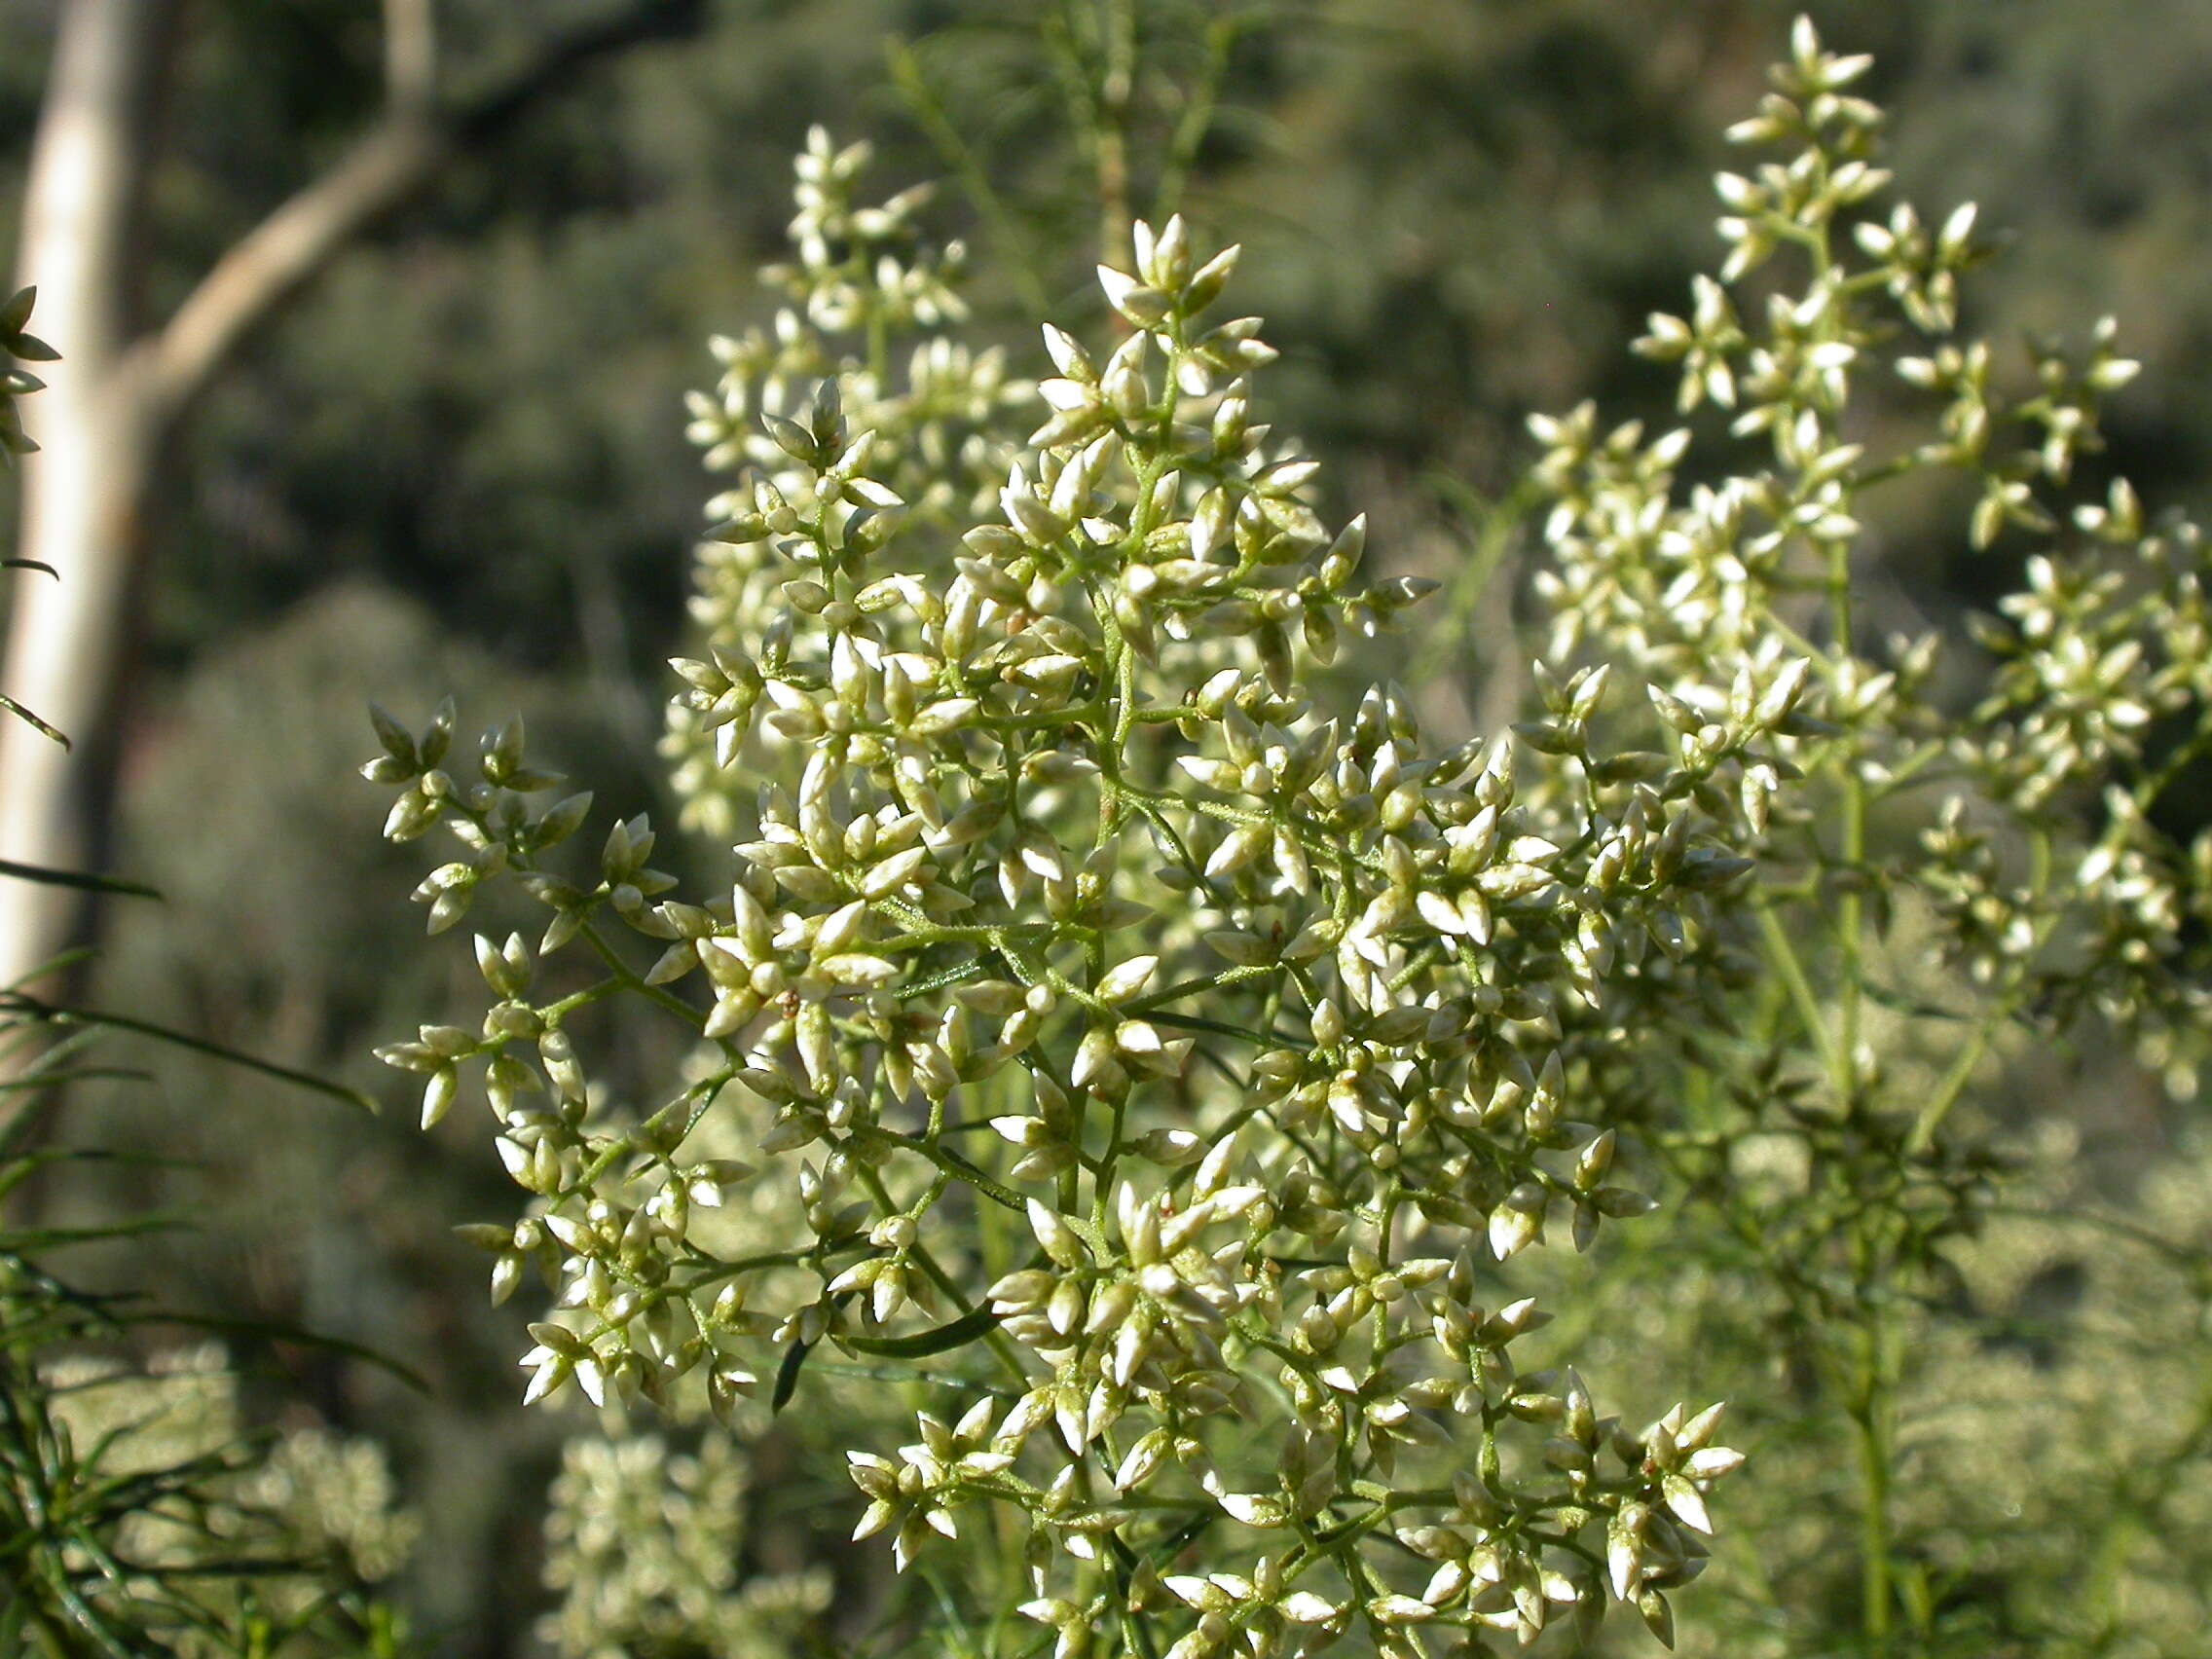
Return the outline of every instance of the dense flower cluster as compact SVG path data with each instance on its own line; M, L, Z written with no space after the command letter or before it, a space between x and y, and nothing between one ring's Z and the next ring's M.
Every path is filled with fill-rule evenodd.
M1672 752L1592 750L1606 674L1541 675L1544 716L1512 739L1430 747L1402 692L1382 683L1339 712L1315 704L1316 672L1387 626L1423 584L1361 578L1363 526L1329 532L1308 500L1315 465L1254 420L1251 377L1272 357L1253 317L1209 322L1236 255L1198 256L1181 220L1137 229L1129 269L1099 272L1120 338L1096 350L1051 329L1041 426L991 432L1015 395L994 361L925 343L897 386L883 376L892 330L947 314L928 265L885 252L909 208L849 206L856 155L816 143L802 163L796 309L767 337L723 350L731 374L698 415L718 461L751 461L749 487L724 498L702 590L707 650L682 662L675 743L694 804L722 792L703 749L758 783L752 800L696 814L737 826L727 894L679 899L643 817L615 823L589 876L564 875L546 855L582 826L584 800L541 806L516 725L489 735L471 769L450 768L451 711L420 736L381 722L394 839L447 825L463 848L421 888L434 931L458 923L484 882L510 875L551 914L542 941L477 941L494 1003L479 1028L433 1024L385 1057L423 1076L429 1122L480 1066L504 1163L535 1200L519 1225L481 1230L502 1296L537 1262L563 1312L536 1325L528 1393L661 1398L694 1376L723 1409L771 1379L780 1399L817 1346L928 1366L960 1396L903 1448L854 1447L853 1475L902 1563L985 1505L1018 1514L1032 1581L1024 1610L1072 1653L1162 1641L1178 1659L1361 1643L1412 1654L1445 1632L1535 1634L1569 1611L1586 1627L1616 1598L1667 1633L1669 1592L1703 1567L1707 1489L1740 1460L1714 1440L1719 1412L1673 1410L1638 1433L1603 1415L1573 1370L1531 1369L1516 1346L1545 1320L1503 1265L1551 1236L1582 1244L1650 1200L1616 1178L1614 1132L1589 1110L1581 1045L1696 1021L1749 967L1709 919L1766 823L1806 675L1779 655L1744 666L1724 706L1689 719ZM610 997L655 1005L710 1046L700 1076L640 1121L595 1098L570 1024ZM764 1182L797 1195L806 1235L743 1257L716 1250L711 1213ZM720 1112L759 1110L773 1122L744 1160L700 1155L694 1132ZM863 330L868 356L837 361L825 334Z
M743 483L708 502L708 517L730 527L756 511L756 479L800 514L810 509L813 479L777 442L767 422L801 415L820 385L830 382L854 429L873 432L867 471L898 498L910 535L917 519L943 533L944 543L988 512L1019 441L1035 387L1010 376L1002 349L973 350L949 330L968 315L957 286L966 260L958 242L933 255L914 221L929 193L915 188L879 204L861 204L856 194L871 155L865 143L838 148L817 128L798 161L797 210L790 229L799 259L762 272L763 284L790 296L770 327L709 342L725 372L714 391L691 394L689 433L711 470L746 473ZM747 768L733 765L751 723L735 716L736 698L721 695L704 706L671 703L666 753L687 829L728 842L751 800ZM707 640L727 641L760 633L783 605L780 589L788 577L764 538L724 539L719 530L700 545L692 615ZM837 350L840 336L866 342L857 359Z
M1956 337L1959 275L1984 256L1969 203L1932 232L1908 203L1880 210L1890 174L1875 164L1879 110L1847 92L1868 60L1829 55L1801 23L1793 60L1737 142L1791 147L1790 158L1718 179L1728 255L1719 278L1698 277L1689 317L1656 314L1639 351L1681 366L1681 409L1717 406L1728 418L1724 433L1682 428L1650 438L1634 424L1601 434L1593 407L1531 424L1544 444L1550 565L1539 577L1555 662L1584 656L1630 670L1692 711L1718 708L1734 675L1787 658L1816 665L1805 711L1828 730L1807 754L1832 782L1841 829L1830 842L1794 836L1842 914L1890 883L1925 894L1946 917L1957 958L2010 1013L2100 1011L2177 1062L2211 1025L2204 945L2190 940L2212 911L2212 833L2173 846L2149 821L2163 796L2212 746L2212 633L2202 535L2186 521L2153 525L2123 477L2067 507L2077 458L2099 450L2102 400L2135 376L2107 318L2077 360L2053 344L2033 347L2026 387L2008 390L1987 343ZM1882 487L1918 474L1963 477L1973 491L1967 540L1979 551L2006 537L2053 543L2024 558L2025 585L1975 632L1998 668L1965 721L1951 689L1973 665L1951 666L1937 635L1869 640L1864 515ZM1886 372L1928 410L1901 439L1877 434L1852 402L1853 390ZM1869 814L1916 810L1938 800L1918 851L1876 870L1866 864ZM1778 273L1785 251L1801 257L1793 276Z
M694 1452L679 1449L660 1433L621 1432L573 1438L565 1447L547 1516L546 1583L562 1596L558 1610L542 1622L541 1634L571 1659L625 1659L638 1652L699 1652L726 1659L786 1659L808 1621L827 1607L830 1588L826 1572L742 1576L750 1475L743 1455L726 1435L709 1435Z
M1585 1051L1592 1092L1612 1122L1643 1122L1689 1204L1669 1241L1707 1280L1696 1330L1756 1324L1745 1346L1785 1356L1800 1397L1776 1444L1853 1452L1852 1499L1762 1530L1745 1578L1855 1561L1870 1651L1909 1629L1920 1652L1986 1652L1994 1630L2083 1641L2091 1620L2009 1567L1997 1590L1967 1575L1998 1558L1960 1545L1989 1530L1954 1518L1989 1510L1953 1426L1961 1360L1988 1339L1957 1289L1985 1231L2023 1200L2010 1175L2024 1126L1992 1077L2050 1041L2132 1047L2181 1099L2196 1094L2212 997L2212 830L2177 840L2160 809L2212 747L2205 545L2194 525L2152 522L2123 479L2079 489L2077 462L2101 448L2100 406L2135 374L2104 321L2079 355L2038 343L2016 384L1985 343L1959 337L1959 276L1985 255L1967 205L1932 226L1908 204L1887 205L1875 108L1850 92L1867 60L1829 54L1804 21L1772 95L1731 137L1784 156L1719 179L1724 268L1695 282L1687 316L1654 315L1639 351L1680 368L1681 429L1602 428L1593 407L1538 422L1548 561L1536 578L1556 664L1602 663L1649 683L1660 725L1689 736L1776 662L1810 666L1784 763L1799 779L1762 823L1755 876L1728 890L1726 929L1758 952L1763 975L1707 1028L1677 1027L1676 1064L1611 1063ZM1967 500L1964 547L2017 562L2023 584L1965 640L1877 633L1887 595L1872 545L1885 485L1943 481ZM2131 1417L2115 1391L2102 1410L2066 1419L2067 1449L2040 1449L2027 1479L2083 1494L2077 1452L2096 1444L2170 1471L2203 1456L2194 1404ZM1783 1616L1770 1604L1717 1649L1737 1653ZM2169 1323L2177 1353L2201 1287ZM2034 1191L2073 1202L2079 1183L2044 1181ZM2086 1535L2100 1512L2085 1503L2066 1518ZM2166 1247L2202 1267L2202 1238ZM2117 1643L2128 1626L2117 1616L2093 1640ZM2019 1419L1978 1417L2000 1438ZM2110 1582L2083 1586L2110 1612ZM2125 1524L2101 1546L2126 1553Z
M957 341L959 258L921 241L915 194L863 205L865 151L810 140L774 325L718 347L722 383L694 400L694 436L736 484L716 499L665 747L687 825L730 851L727 890L682 898L644 817L614 823L592 870L560 862L589 806L528 766L517 725L452 766L450 709L422 736L381 721L394 839L448 825L463 847L419 890L436 932L502 878L549 911L541 940L478 939L490 1012L384 1051L422 1078L431 1122L479 1067L524 1219L479 1230L502 1299L534 1264L555 1291L527 1392L782 1404L834 1369L911 1381L912 1443L855 1414L849 1471L902 1567L957 1540L1023 1576L1000 1601L1049 1629L1057 1655L1472 1651L1630 1604L1671 1640L1669 1593L1706 1566L1707 1489L1737 1466L1711 1411L1664 1410L1639 1433L1601 1412L1571 1360L1648 1401L1655 1355L1684 1372L1780 1356L1794 1402L1759 1412L1781 1465L1849 1447L1849 1501L1785 1489L1732 1557L1746 1582L1852 1565L1868 1650L1971 1651L2008 1619L2066 1622L2049 1594L1985 1594L1959 1515L1989 1514L1940 1413L1979 1328L1941 1311L2000 1253L2017 1127L1986 1083L2043 1040L2116 1038L2189 1095L2212 1014L2212 834L2177 841L2160 807L2212 748L2212 642L2199 534L2148 518L2124 480L2077 485L2106 399L2134 374L2105 323L2079 355L2038 344L2018 384L1959 328L1962 277L1985 255L1969 206L1935 221L1890 202L1861 58L1832 55L1802 20L1771 95L1731 136L1782 158L1719 179L1725 261L1638 349L1680 371L1680 430L1538 418L1543 653L1513 735L1437 742L1387 680L1346 696L1422 583L1364 577L1364 524L1323 524L1309 458L1255 418L1259 320L1216 320L1236 250L1202 258L1181 220L1136 228L1129 259L1098 273L1111 331L1090 344L1050 327L1038 382ZM1890 604L1869 527L1885 485L1963 480L1964 544L2018 563L2023 584L1965 650L1936 632L1878 639ZM587 1076L578 1039L600 1004L651 1005L699 1039L692 1071L635 1113ZM1669 1195L1668 1251L1579 1274L1535 1248L1649 1209ZM2152 1449L2163 1481L2203 1454L2205 1416L2129 1427L2108 1412L2077 1443ZM1793 1616L1779 1591L1724 1639L1751 1652ZM2083 1338L2059 1381L2086 1403L2106 1352ZM1542 1339L1536 1287L1576 1315ZM2066 1517L2048 1516L2032 1547L2062 1556Z

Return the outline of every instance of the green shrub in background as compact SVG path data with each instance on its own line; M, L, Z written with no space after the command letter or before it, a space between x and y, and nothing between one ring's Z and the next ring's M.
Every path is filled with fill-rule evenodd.
M129 1016L70 1010L11 985L0 986L0 1648L45 1659L177 1654L180 1659L390 1659L401 1651L401 1623L369 1588L397 1569L414 1533L377 1447L313 1427L248 1432L240 1412L240 1377L218 1342L140 1351L137 1341L151 1330L241 1325L151 1308L134 1292L86 1290L51 1265L62 1252L147 1239L182 1225L177 1217L133 1216L76 1225L41 1218L24 1200L43 1179L91 1165L159 1160L44 1144L50 1106L68 1087L141 1077L91 1053L104 1026L131 1031L366 1105L341 1088ZM35 292L24 288L0 309L0 349L12 359L50 360L57 353L25 331ZM18 425L13 398L41 388L36 377L11 367L0 374L0 461L36 450ZM158 897L135 882L0 861L0 880L33 880L140 897ZM2 694L0 709L61 743L67 738ZM57 573L31 561L9 559L5 566Z
M401 1651L400 1625L370 1589L399 1567L413 1530L377 1449L313 1427L249 1432L240 1419L238 1377L219 1344L171 1345L141 1358L135 1340L154 1330L212 1323L148 1307L131 1294L91 1291L61 1276L52 1261L63 1251L159 1235L163 1218L139 1217L88 1225L0 1222L0 1645L41 1659L174 1654L186 1659L387 1658ZM18 1203L29 1182L106 1157L37 1145L35 1102L49 1090L123 1073L92 1062L90 1024L0 991L0 1104L10 1111L0 1141L0 1198Z
M535 1266L554 1291L528 1385L758 1423L757 1397L821 1405L808 1433L847 1453L872 1533L932 1591L839 1621L845 1639L967 1653L1466 1652L1567 1625L1587 1643L1616 1600L1671 1640L1671 1592L1707 1568L1708 1488L1739 1462L1673 1391L1737 1396L1758 1467L1731 1497L1683 1638L1713 1653L2176 1652L2204 1625L2207 1238L2201 1152L2182 1137L2154 1174L2098 1167L2075 1130L2013 1110L2008 1081L2081 1054L2193 1097L2205 1023L2212 838L2177 841L2160 808L2212 744L2202 544L2096 467L2100 403L2133 372L2102 325L2080 356L2039 345L2017 390L1989 349L1957 333L1974 220L1885 205L1876 111L1802 21L1770 99L1732 135L1778 158L1720 181L1727 264L1639 347L1682 368L1682 431L1600 430L1594 410L1537 424L1544 559L1530 585L1541 656L1519 741L1424 742L1403 692L1354 688L1418 583L1359 581L1360 526L1330 535L1308 504L1313 466L1253 418L1257 320L1207 321L1234 258L1198 259L1172 219L1100 279L1120 323L1090 346L1051 329L1040 409L999 357L959 348L950 269L919 246L913 195L864 205L861 152L815 141L801 162L791 310L767 332L717 346L728 373L692 410L711 463L744 475L717 503L666 747L690 826L734 848L731 894L672 898L644 818L617 821L590 870L553 851L586 821L503 726L466 768L448 765L452 713L420 736L381 721L394 839L448 824L463 844L419 890L436 932L507 881L545 912L541 939L477 940L490 1012L388 1049L438 1120L479 1066L525 1218L480 1231L502 1300ZM735 1465L647 1440L572 1454L557 1526L564 1647L620 1646L652 1596L705 1652L729 1648ZM2020 563L2023 586L1973 645L1885 631L1910 609L1865 561L1886 490L1951 490L1972 544ZM610 1097L582 1060L613 1012L652 1011L700 1038L693 1072L641 1104ZM1851 392L1880 372L1929 398L1924 433L1877 452L1861 440ZM602 1510L620 1500L666 1520L645 1604ZM1650 1206L1660 1211L1577 1268L1541 1249ZM1642 1420L1600 1418L1582 1373Z

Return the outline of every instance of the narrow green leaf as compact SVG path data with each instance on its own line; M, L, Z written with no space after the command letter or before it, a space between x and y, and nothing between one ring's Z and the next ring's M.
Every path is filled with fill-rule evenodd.
M811 1346L803 1342L794 1341L786 1351L780 1363L771 1395L771 1414L780 1413L795 1390L801 1369L809 1352Z
M926 1331L903 1337L887 1338L841 1334L834 1339L841 1345L858 1352L880 1357L918 1358L943 1352L974 1343L998 1327L999 1319L986 1309L977 1310Z
M123 1316L118 1322L129 1324L176 1326L227 1336L253 1339L278 1345L309 1347L362 1361L387 1373L414 1390L426 1396L431 1391L425 1380L405 1364L368 1346L275 1322L166 1311Z
M0 859L0 877L9 877L37 883L110 894L161 900L164 896L153 886L106 874L56 869Z
M58 1024L82 1024L129 1032L234 1064L355 1107L373 1115L379 1111L374 1101L359 1091L301 1070L254 1056L216 1042L130 1016L48 1004L17 991L0 992L0 1013L14 1006Z
M70 740L62 733L30 710L4 693L0 693L0 710L13 714L66 750L71 748Z

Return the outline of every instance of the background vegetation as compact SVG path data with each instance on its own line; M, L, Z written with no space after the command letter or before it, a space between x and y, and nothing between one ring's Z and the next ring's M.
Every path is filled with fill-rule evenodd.
M213 386L166 462L136 601L104 864L161 886L168 903L109 912L91 997L378 1091L397 1108L373 1128L252 1077L165 1060L157 1088L77 1087L71 1139L160 1146L192 1171L90 1164L25 1190L56 1221L184 1199L203 1212L193 1235L91 1261L177 1304L345 1333L423 1373L426 1394L327 1349L270 1349L241 1409L283 1413L384 1445L422 1533L392 1594L435 1652L531 1652L546 1627L544 1495L558 1473L571 1507L551 1545L560 1560L596 1547L579 1522L641 1455L562 1451L568 1423L515 1409L521 1312L484 1313L481 1258L449 1230L514 1203L463 1113L426 1137L367 1051L474 978L462 959L418 950L412 863L377 843L378 793L348 784L370 696L422 712L450 688L474 709L524 708L535 750L611 798L645 800L702 491L682 395L718 373L700 343L768 314L753 270L780 250L789 159L812 122L875 140L890 184L978 168L1001 215L949 189L932 214L979 244L978 314L1035 372L1034 303L1082 313L1101 213L1046 49L1017 0L720 0L693 41L628 52L544 104L344 257ZM1244 242L1243 304L1269 316L1275 420L1302 434L1346 500L1370 512L1378 558L1447 580L1485 544L1507 561L1465 628L1416 660L1423 711L1447 725L1496 725L1521 689L1497 673L1520 542L1487 535L1489 500L1534 459L1521 418L1596 395L1612 418L1670 409L1675 378L1621 350L1712 256L1710 176L1797 8L1755 0L1399 0L1247 8L1183 203L1213 240ZM1891 108L1904 190L1934 207L1970 198L2028 246L1979 288L1972 324L1997 339L2116 312L2144 375L2107 418L2111 443L2146 498L2203 510L2212 493L2212 14L2184 0L2092 9L2061 0L1866 0L1816 11L1837 47L1878 55L1868 91ZM136 278L151 313L340 145L376 99L376 17L352 0L211 0L189 10ZM830 1572L861 1596L881 1595L881 1560L841 1543L858 1507L847 1486L788 1427L760 1443L750 1478L708 1449L682 1474L700 1506L744 1508L687 1588L704 1629L763 1630L722 1569L737 1559L798 1629ZM2053 1124L2041 1146L2113 1207L2185 1230L2203 1222L2172 1161L2188 1111L2154 1080L2087 1054L2024 1066L2009 1080L2022 1117ZM1940 621L2013 583L2014 570L1970 563L1935 498L1902 502L1882 524L1897 608ZM1982 1260L1982 1298L2053 1317L2105 1296L2151 1295L2144 1272L2089 1244ZM0 197L13 198L39 106L55 8L0 0ZM1758 1347L1723 1287L1649 1340L1719 1372ZM1959 1337L1958 1376L2030 1396L2057 1385L2028 1325L1995 1346ZM2050 1491L1991 1498L1997 1518L2059 1557L2070 1547ZM1202 58L1220 8L1158 9L1162 64ZM453 7L462 37L496 37L503 7ZM2083 1388L2130 1361L2073 1357ZM2183 830L2207 809L2185 790L2168 810ZM1652 1234L1644 1268L1664 1278L1667 1235Z

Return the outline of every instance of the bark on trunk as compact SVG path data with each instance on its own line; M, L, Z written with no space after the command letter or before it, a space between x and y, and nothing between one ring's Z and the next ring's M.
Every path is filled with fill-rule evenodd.
M0 856L38 866L75 867L89 847L89 786L117 666L118 627L131 571L154 438L127 373L131 245L174 11L173 0L72 0L61 9L53 71L31 155L20 244L21 281L39 283L38 327L62 355L44 375L48 386L23 411L25 426L43 447L22 466L20 554L52 565L59 580L28 575L15 582L7 665L7 690L79 743L70 753L18 720L0 721ZM66 888L0 881L0 985L12 984L65 946L78 909Z
M31 166L21 246L22 282L39 284L38 334L63 355L22 413L42 451L25 461L19 553L52 566L59 581L31 577L18 584L0 684L81 744L73 754L13 720L0 720L0 858L59 868L81 868L93 845L92 801L106 780L105 754L141 525L156 468L177 420L241 342L369 225L426 186L456 152L492 142L520 115L594 60L649 40L695 32L706 0L630 0L545 41L535 55L450 105L436 99L433 18L429 0L387 0L387 112L329 171L280 206L219 260L166 325L132 341L126 313L144 177L176 0L66 0ZM12 984L67 947L84 912L82 897L65 888L0 880L0 986Z

